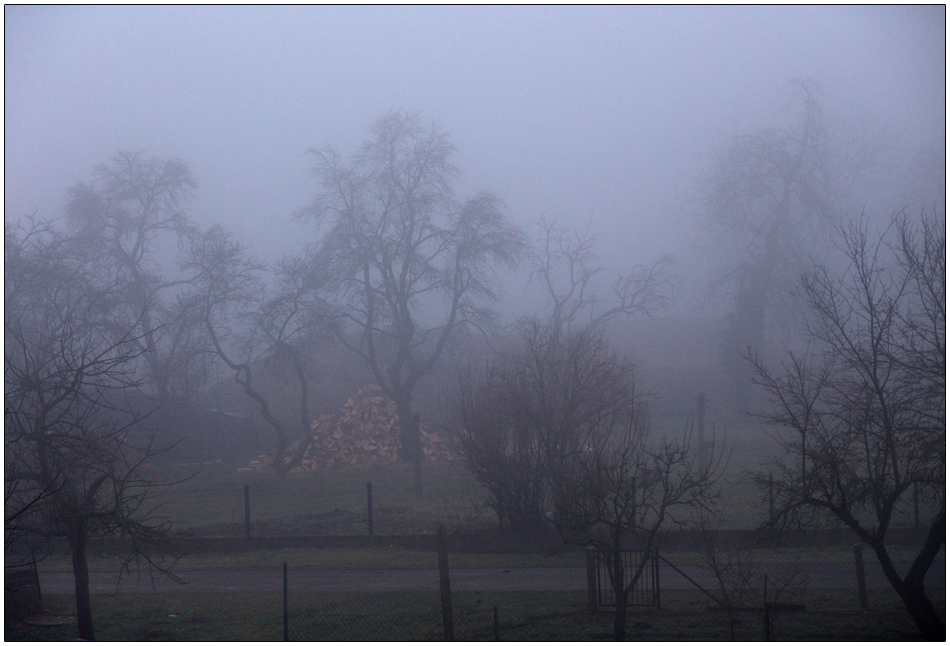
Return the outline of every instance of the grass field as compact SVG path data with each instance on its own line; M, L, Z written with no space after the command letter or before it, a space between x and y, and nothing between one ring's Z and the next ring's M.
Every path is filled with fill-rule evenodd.
M180 530L199 536L241 536L244 532L244 485L250 486L252 530L256 536L329 535L363 534L367 532L367 481L373 484L375 534L429 534L441 522L451 531L476 532L492 528L497 520L486 504L486 494L459 461L425 461L423 467L423 493L419 498L414 493L410 466L396 463L362 468L353 467L278 476L268 471L241 471L227 467L223 462L201 465L185 465L157 469L156 475L173 479L189 478L160 495L161 512L173 520ZM726 444L729 460L723 480L723 512L717 523L719 529L752 529L767 517L767 504L749 482L748 472L761 468L766 457L776 451L776 446L763 427L748 419L717 430L717 440ZM909 525L913 519L909 503L894 516L893 525ZM657 434L681 433L682 425L666 419L657 427ZM924 504L920 510L924 523L933 512Z
M361 549L331 548L296 548L224 553L204 552L185 555L174 564L177 571L278 570L285 560L291 569L423 569L436 567L436 554L432 551L392 547L377 547ZM586 567L586 555L579 551L566 551L554 554L506 553L449 553L450 568ZM792 548L758 549L751 553L750 560L760 565L801 562L834 563L854 563L854 553L850 545L821 548ZM67 555L57 554L43 559L37 567L42 572L72 572L71 561ZM89 570L95 572L115 572L120 564L120 557L92 555L89 559ZM676 565L703 564L702 555L692 551L664 551L663 555ZM916 555L916 549L896 545L890 551L893 561L910 562ZM945 567L945 547L938 555L934 567ZM877 562L873 551L865 550L864 556L866 564Z
M274 641L283 639L281 596L244 593L184 594L151 594L93 595L93 610L97 639L108 641ZM353 594L295 595L291 600L291 637L302 640L442 639L442 631L437 592L383 594ZM494 597L478 593L453 594L453 609L456 620L456 639L492 641L492 605L498 605L501 640L610 640L612 616L608 613L584 613L582 593L513 592ZM805 613L781 615L774 620L774 638L781 640L821 641L826 640L873 641L917 639L916 629L894 593L887 589L870 590L870 610L861 613L837 592L813 590L797 600L808 608ZM726 614L709 606L709 599L694 591L673 591L663 594L662 608L632 608L628 617L628 639L654 641L705 640L720 641L731 638ZM5 625L6 641L64 641L76 638L75 626L45 627ZM762 617L757 613L743 613L736 628L736 640L762 640L763 633ZM50 611L70 615L73 602L72 595L44 595ZM939 610L945 612L944 592L933 594Z
M160 498L160 512L173 520L180 529L203 536L240 536L244 534L244 486L249 484L254 535L334 535L367 533L367 482L373 483L374 527L376 534L410 534L431 533L439 523L445 523L449 530L471 531L492 526L494 517L485 506L482 492L458 463L450 461L425 461L423 471L423 495L414 495L411 466L396 463L380 465L370 468L346 468L278 476L270 472L240 472L219 463L200 466L188 465L162 470L159 476L171 478L193 477L173 487Z

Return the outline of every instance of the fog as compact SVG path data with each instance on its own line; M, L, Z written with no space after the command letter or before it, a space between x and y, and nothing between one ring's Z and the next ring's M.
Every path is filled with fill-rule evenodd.
M858 119L908 150L943 144L945 111L944 8L934 7L372 8L177 8L5 7L5 215L10 218L37 211L46 218L61 215L65 190L118 150L146 150L153 155L178 156L191 166L201 186L188 213L202 224L225 223L267 256L293 251L302 238L289 217L316 193L306 149L330 143L348 153L365 137L372 121L394 106L438 120L454 138L463 175L461 195L484 187L504 197L512 220L526 226L544 214L572 227L589 223L605 254L619 263L675 250L687 222L688 202L711 152L731 135L776 124L787 97L781 91L791 77L813 77L824 85L828 111Z
M491 607L495 639L604 639L610 621L616 641L633 638L761 639L760 624L735 614L750 604L764 608L765 637L904 639L946 640L942 603L946 496L946 105L945 6L354 7L6 6L5 16L5 559L10 640L94 638L92 606L127 609L95 617L107 639L242 639L279 633L270 577L284 567L284 639L350 640L487 638ZM174 564L196 602L171 615L168 595L121 595L104 603L89 586L111 570L172 574ZM43 588L65 549L73 570L76 616L16 623L17 613L40 611L38 562L43 560ZM660 606L661 558L665 589L683 563L723 606L715 618L698 592L662 596L677 630L643 604ZM237 604L200 603L209 569L225 581ZM868 585L891 584L897 595L874 589L870 623L860 540L868 547ZM310 568L329 586L290 604ZM441 596L431 585L437 545Z
M68 187L91 178L91 170L120 151L144 151L155 157L178 157L190 166L199 185L184 212L203 228L221 223L263 259L297 253L318 235L292 217L319 193L308 150L330 144L349 157L366 138L374 121L390 109L404 109L440 123L457 147L460 199L487 189L505 200L504 214L534 241L539 217L593 237L604 276L669 256L679 290L662 315L678 317L722 315L730 300L709 298L715 263L704 257L710 242L700 224L707 202L708 179L722 150L737 136L789 125L791 79L816 80L832 144L846 158L853 143L873 160L835 204L837 218L865 211L878 216L943 195L921 189L914 165L926 149L945 155L945 7L238 7L5 7L5 215L9 222L35 212L41 218L62 218ZM505 322L544 307L544 299L522 271L503 284L501 309Z

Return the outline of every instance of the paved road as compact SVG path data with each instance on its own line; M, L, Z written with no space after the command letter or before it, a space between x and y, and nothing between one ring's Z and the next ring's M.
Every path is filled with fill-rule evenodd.
M287 585L291 590L322 591L360 591L364 592L402 590L425 586L437 589L439 577L436 569L390 569L380 570L291 570ZM499 568L495 569L456 569L451 572L452 590L586 590L586 570L582 568ZM187 584L181 585L163 577L152 580L147 576L124 579L119 590L125 592L237 591L276 592L282 590L282 576L280 570L258 570L254 571L199 571L178 573ZM813 563L800 566L812 586L853 588L856 584L854 564L823 564ZM65 593L73 591L72 573L40 573L42 592ZM687 589L693 585L667 565L660 565L661 589ZM90 573L90 588L92 592L116 592L116 575L112 573ZM701 566L681 566L680 570L705 587L714 587L712 574ZM867 586L872 587L888 585L879 566L874 563L866 566ZM945 586L945 563L934 563L925 581L932 586ZM780 575L788 565L764 566L761 571L773 578ZM898 570L905 573L910 564L900 564Z

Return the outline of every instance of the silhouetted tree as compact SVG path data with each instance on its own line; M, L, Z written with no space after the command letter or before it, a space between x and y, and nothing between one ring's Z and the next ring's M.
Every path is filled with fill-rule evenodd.
M722 470L722 453L696 452L689 431L681 438L650 438L647 394L638 381L634 364L611 351L599 329L557 333L550 327L531 320L522 323L523 348L505 355L480 376L464 374L454 410L458 431L456 447L467 468L489 493L489 504L497 513L502 527L518 530L537 530L543 525L545 509L552 510L554 523L567 543L596 546L610 562L610 581L616 595L615 638L624 639L626 622L626 600L643 573L660 531L672 522L686 520L686 511L709 505L717 494L715 487ZM628 574L623 565L621 549L628 540L636 540L642 551L635 571Z
M162 254L168 255L167 239L184 245L198 230L181 210L197 185L190 168L179 159L150 157L143 153L118 152L109 163L94 167L92 183L79 182L69 189L66 214L75 234L73 240L92 268L113 285L110 320L104 322L116 330L137 329L136 338L147 366L147 378L155 396L160 402L171 394L189 396L200 388L208 367L199 363L206 356L196 344L197 338L189 318L182 315L174 289L184 284L183 279L170 277L159 259Z
M144 464L157 454L150 441L137 446L129 438L129 431L142 424L145 413L134 403L142 385L140 362L143 349L139 324L122 331L109 316L116 283L100 281L73 242L48 225L33 224L23 230L5 229L5 426L6 544L19 537L66 538L71 552L74 577L79 634L83 639L94 639L86 556L88 541L95 536L122 536L131 539L132 551L122 565L123 573L143 563L168 574L163 559L168 550L169 523L155 514L151 503L157 488L171 484L151 478Z
M819 266L804 275L799 293L810 314L804 336L809 345L806 353L789 353L780 370L771 370L760 360L752 358L757 383L769 394L770 408L760 416L767 422L792 431L776 436L788 458L773 460L772 469L780 474L775 485L777 499L775 524L804 524L829 515L848 526L873 548L887 578L902 600L926 640L944 640L945 623L926 593L923 579L945 541L945 480L946 458L945 411L945 214L930 211L918 223L900 216L880 238L870 234L863 218L841 228L841 246L848 264L840 274ZM925 541L905 577L898 574L885 541L896 509L908 503L914 487L938 510Z
M187 304L188 315L200 323L211 352L234 372L234 378L245 394L255 402L262 417L276 434L273 467L280 472L296 467L312 440L309 392L312 371L308 359L311 348L318 345L327 332L327 308L318 294L322 273L312 264L302 259L286 258L279 262L272 286L265 286L265 266L251 258L245 247L235 240L232 234L217 226L195 240L182 267L190 276L195 289ZM285 422L272 407L267 395L253 379L258 368L272 372L289 371L298 388L298 432L302 441L290 460L284 460L289 440Z
M734 137L722 151L707 181L704 223L716 248L712 251L723 260L713 288L727 290L732 301L722 347L723 361L734 382L737 410L746 411L750 392L750 374L741 357L750 349L762 353L767 330L786 328L795 316L794 302L787 295L798 276L821 247L819 233L827 230L832 218L836 185L828 136L822 112L820 89L815 81L798 79L791 83L790 122L786 127L765 129Z
M321 180L321 195L300 215L320 223L329 221L329 229L317 252L335 284L338 303L339 340L367 363L382 391L395 402L399 420L401 459L416 460L420 449L418 425L414 423L412 397L419 380L431 371L454 331L466 326L484 326L492 322L492 312L485 306L497 297L496 266L513 267L524 248L523 235L502 216L502 200L486 191L458 203L452 185L459 171L450 161L455 149L448 135L436 124L424 127L419 116L392 110L374 124L372 135L349 164L332 148L311 151L316 163L314 170Z

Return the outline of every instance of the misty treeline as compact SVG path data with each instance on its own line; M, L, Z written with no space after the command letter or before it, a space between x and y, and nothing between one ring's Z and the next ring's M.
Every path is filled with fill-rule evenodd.
M164 486L146 467L201 431L200 411L222 412L221 393L230 383L266 430L270 469L279 476L297 467L311 440L310 424L326 404L324 394L352 363L396 403L401 460L420 464L419 418L445 411L439 424L487 494L501 528L519 532L554 525L566 542L593 545L611 556L610 578L618 600L615 635L624 635L625 604L661 531L715 512L721 494L725 444L699 444L687 418L674 435L651 433L652 392L635 363L616 349L610 325L663 311L690 282L671 257L653 258L617 273L599 258L594 235L543 219L526 232L511 222L500 197L487 191L459 197L453 143L444 129L413 114L393 110L375 122L365 143L350 157L329 147L310 150L317 197L294 215L309 241L303 253L266 262L220 224L202 230L186 213L198 182L182 160L121 152L68 191L64 223L31 217L7 223L5 233L5 478L7 544L23 536L66 537L72 550L82 637L92 637L84 545L92 536L126 534L137 548L129 563L161 564L168 524L147 503ZM786 124L735 136L725 143L701 182L698 226L713 273L708 292L727 314L721 335L719 372L733 385L736 412L756 408L752 387L762 392L760 416L776 429L777 528L843 522L872 547L924 635L944 631L921 582L943 541L945 448L943 184L924 178L907 186L928 186L923 213L900 211L882 225L861 215L859 194L878 163L874 147L860 139L847 145L824 117L819 86L810 80L791 83ZM889 569L885 536L894 510L906 508L912 489L939 510L926 543L907 577ZM547 305L505 326L494 308L519 270ZM633 578L625 577L619 550L632 535L645 550ZM453 384L429 398L419 406L427 380ZM929 178L940 157L913 171Z

